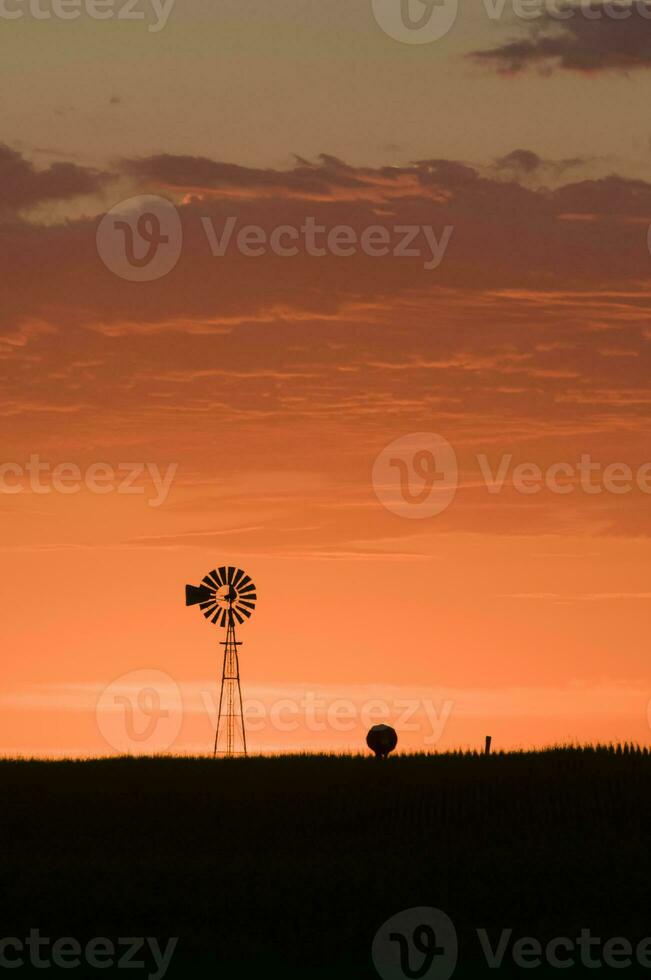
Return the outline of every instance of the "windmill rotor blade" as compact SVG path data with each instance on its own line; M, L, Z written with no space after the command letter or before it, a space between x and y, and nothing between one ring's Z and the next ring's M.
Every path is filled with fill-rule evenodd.
M190 585L186 585L186 606L196 605L211 598L211 591L206 586L202 585L198 587Z
M186 606L198 605L206 619L223 628L242 624L251 617L257 599L256 588L250 576L242 569L235 566L220 566L204 576L199 586L186 585ZM222 597L218 597L221 589Z

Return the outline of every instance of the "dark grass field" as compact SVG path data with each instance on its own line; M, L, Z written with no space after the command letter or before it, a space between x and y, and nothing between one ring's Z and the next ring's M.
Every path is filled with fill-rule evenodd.
M163 946L171 936L179 939L167 976L376 978L371 955L372 938L384 921L401 910L428 905L444 910L456 925L460 952L456 976L497 975L483 965L475 930L484 927L495 942L504 927L543 942L554 937L577 937L584 928L603 940L621 935L633 943L651 934L651 757L647 752L601 748L494 755L399 756L382 763L366 757L300 756L222 760L158 758L66 762L0 761L1 905L2 937L26 937L32 928L51 938L72 936L83 943L94 937L156 936ZM581 968L514 970L504 965L503 975L577 975ZM601 968L597 974L651 975L651 970ZM106 976L110 970L66 969L68 976Z

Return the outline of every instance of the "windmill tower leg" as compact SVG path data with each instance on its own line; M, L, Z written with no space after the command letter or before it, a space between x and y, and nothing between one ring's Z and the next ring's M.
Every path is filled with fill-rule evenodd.
M247 755L245 728L239 670L239 661L237 647L242 644L236 640L234 623L231 615L227 631L226 641L221 644L225 646L217 726L215 738L214 755L218 755L220 735L222 736L222 745L225 737L225 746L221 751L227 758L239 754Z

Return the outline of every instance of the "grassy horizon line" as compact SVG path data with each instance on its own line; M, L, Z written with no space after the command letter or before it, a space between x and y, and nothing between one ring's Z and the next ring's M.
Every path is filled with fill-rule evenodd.
M109 755L59 756L0 755L0 764L25 763L55 764L70 763L106 763L122 761L127 762L162 762L166 761L224 763L232 764L259 761L275 762L304 760L339 761L378 761L368 752L328 752L322 751L312 752L304 750L293 752L269 753L251 753L228 758L221 756L213 757L212 753L201 754L181 753L132 754L128 753ZM498 758L547 756L555 754L575 754L650 755L651 746L630 742L558 743L535 748L493 749L487 756L491 758ZM464 747L442 751L400 752L393 753L386 761L401 760L429 760L486 758L487 754L483 750Z

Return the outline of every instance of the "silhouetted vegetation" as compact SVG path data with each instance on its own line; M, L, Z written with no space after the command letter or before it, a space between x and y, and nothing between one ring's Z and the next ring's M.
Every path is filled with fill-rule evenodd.
M6 761L0 762L2 858L2 936L26 936L32 927L51 937L179 936L179 946L168 976L374 977L370 951L373 936L385 919L404 908L432 905L448 912L459 932L462 968L454 976L477 976L481 970L470 961L476 927L497 934L504 928L543 940L557 936L576 936L583 927L600 937L624 936L633 942L651 933L648 905L650 875L651 759L648 752L628 746L560 749L537 753L398 756L383 763L367 757L297 756L220 760L177 758L118 759L74 762Z

